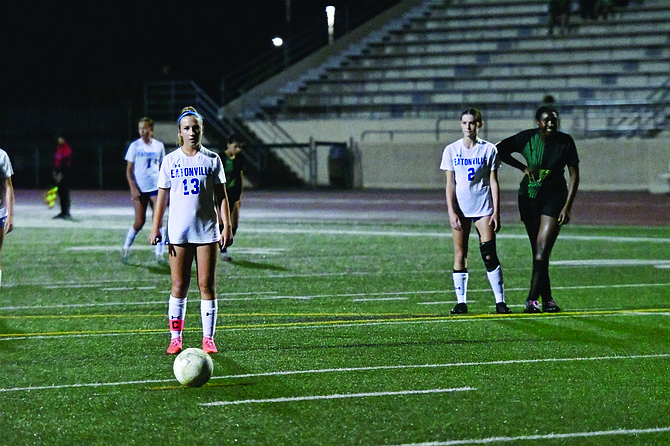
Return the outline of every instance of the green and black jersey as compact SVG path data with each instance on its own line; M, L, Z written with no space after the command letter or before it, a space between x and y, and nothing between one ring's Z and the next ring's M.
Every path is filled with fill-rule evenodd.
M226 179L226 188L229 200L229 204L231 205L240 199L242 188L242 175L245 165L243 156L239 154L233 159L225 152L222 157Z
M530 129L519 133L503 140L496 145L501 156L508 156L512 153L520 153L530 168L538 172L538 181L531 181L527 175L522 179L519 190L519 195L534 198L550 197L555 194L564 194L567 190L567 185L564 174L565 166L571 167L578 166L579 160L575 144L571 136L565 133L559 132L544 140L540 136L539 129Z

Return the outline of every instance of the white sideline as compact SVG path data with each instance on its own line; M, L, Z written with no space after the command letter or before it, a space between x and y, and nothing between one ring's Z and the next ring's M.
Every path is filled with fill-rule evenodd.
M670 431L670 427L655 427L657 428L639 429L623 429L604 431L582 432L555 434L548 434L512 437L493 437L478 439L457 440L414 443L409 443L395 446L450 446L461 445L484 444L498 443L519 441L564 439L573 438L596 437L614 435L634 435L665 432Z
M15 205L15 227L32 228L61 228L100 229L100 217L106 217L105 230L127 231L133 212L132 207L124 208L87 209L85 214L74 213L73 221L55 220L51 219L52 214L45 210L37 212L28 205ZM402 237L452 238L451 231L447 231L448 227L448 220L444 231L423 232L418 230L379 230L337 229L331 228L323 229L254 226L254 221L250 221L241 228L239 234L310 234L333 235ZM633 243L670 243L670 238L599 236L561 234L561 240L570 240ZM278 217L289 218L284 224L296 221L317 219L324 220L324 215L329 222L334 219L341 220L341 211L331 212L322 210L308 211L291 210L284 212L273 212L271 220ZM241 216L245 221L257 218L267 223L268 219L267 210L261 215L247 214L249 210L242 210L245 214ZM516 234L504 233L497 235L497 239L511 239L526 240L528 235L520 233ZM358 214L366 214L364 220L370 220L379 217L384 219L390 212L375 212L365 211ZM412 214L424 223L433 214L420 212ZM446 209L444 214L437 214L437 220L432 221L443 222L446 217ZM120 246L116 245L106 249L119 250ZM477 237L474 230L470 237ZM116 219L108 217L122 217Z
M437 232L405 231L391 230L378 230L330 229L287 228L270 228L248 226L244 228L244 232L266 234L310 234L333 235L372 236L405 237L423 237L452 238L451 231ZM670 238L638 237L602 236L587 236L567 234L562 234L560 239L565 240L594 241L613 242L631 242L638 243L642 242L659 243L668 243ZM499 239L514 239L527 240L527 234L515 234L505 233L495 236ZM471 234L471 237L477 237L476 232Z
M322 400L339 399L390 396L426 394L468 391L475 390L477 388L465 387L457 388L443 389L443 388L424 390L414 390L390 392L375 392L369 393L347 394L320 395L299 397L262 399L239 400L229 401L219 401L208 403L201 403L200 406L221 406L245 404L266 403L277 403Z
M267 372L263 373L213 376L211 380L224 379L234 379L268 377L328 373L342 373L364 371L389 370L423 368L471 367L493 365L524 364L535 363L558 362L597 361L627 359L646 359L670 357L670 354L655 354L651 355L608 356L596 357L560 358L549 358L479 362L434 364L402 365L359 367L303 370ZM175 378L174 379L127 381L107 383L100 382L28 387L0 388L0 393L21 391L54 390L70 388L100 387L145 384L154 384L175 382Z
M253 374L212 377L212 379L231 379L280 376L307 374L352 372L365 371L390 370L409 369L432 368L466 367L496 365L525 364L555 362L601 361L605 360L628 359L646 359L653 358L670 357L670 354L656 354L652 355L611 356L578 358L555 358L512 360L506 360L479 362L470 362L438 364L400 365L360 367L304 370L294 371L282 371Z

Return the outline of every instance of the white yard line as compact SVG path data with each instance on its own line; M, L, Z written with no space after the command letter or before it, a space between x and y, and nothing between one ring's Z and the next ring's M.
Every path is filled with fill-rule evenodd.
M540 363L561 362L602 361L610 360L633 359L665 358L670 357L670 354L658 354L656 355L603 356L598 357L555 358L512 360L508 360L477 362L466 362L456 363L434 364L402 365L379 366L321 369L290 371L283 371L253 374L246 374L216 377L211 379L234 379L264 377L299 375L310 374L333 373L356 372L362 372L384 370L415 369L429 369L459 367L473 367L497 365L526 364Z
M388 297L384 298L355 298L351 300L354 302L370 302L389 301L393 301L408 300L408 298L406 297Z
M548 363L552 362L559 363L593 361L634 360L668 358L670 354L655 354L650 355L606 356L567 358L548 358L475 362L470 362L435 364L397 365L361 367L335 368L268 372L260 373L217 376L213 376L211 380L220 380L241 379L298 375L362 372L407 369L432 369L458 367L475 367L543 363ZM0 393L43 390L54 390L70 388L84 388L114 386L156 384L176 382L174 378L168 379L109 382L81 383L45 386L19 387L0 389Z
M580 432L564 433L555 433L525 436L507 437L492 437L477 439L456 440L444 441L436 441L417 443L409 443L395 446L450 446L463 445L486 444L502 443L522 441L555 440L578 438L599 437L617 435L627 436L658 433L670 431L670 427L655 427L644 429L621 429L605 431Z
M452 233L447 231L447 225L444 232L410 231L386 230L358 230L325 228L321 229L274 227L259 227L247 226L239 231L241 233L276 234L296 234L329 235L370 236L399 237L418 237L441 238L452 238ZM657 243L670 243L670 238L640 237L594 236L586 236L566 234L561 234L560 240L589 241L636 243L644 242ZM514 239L527 240L528 236L525 234L516 234L502 233L495 236L499 239ZM477 237L476 231L470 237Z
M202 403L199 405L208 407L217 406L222 406L248 404L277 403L308 401L353 398L379 397L392 396L444 393L476 390L475 388L467 387L444 389L443 388L423 390L412 390L389 392L377 392L367 393L345 394L320 395L297 397L287 397L281 398L259 399L224 401L219 401L207 403Z
M668 267L670 264L670 259L661 260L649 259L587 259L583 260L564 260L550 261L551 266L578 266L582 267L586 266L605 267L612 267L619 266L623 267L636 266L649 266Z
M264 247L255 248L251 247L239 248L236 245L235 249L235 253L241 255L270 255L279 254L285 252L286 248L262 248ZM121 251L121 247L117 245L90 245L88 246L75 246L64 249L70 252L112 252ZM155 246L140 243L136 243L131 248L131 254L135 251L151 251L155 250Z

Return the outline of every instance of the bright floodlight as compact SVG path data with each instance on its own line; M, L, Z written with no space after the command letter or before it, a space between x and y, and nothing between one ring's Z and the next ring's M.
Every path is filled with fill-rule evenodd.
M335 11L335 7L333 6L327 6L325 9L327 16L328 32L329 40L329 44L332 44L334 40L334 33Z
M272 42L275 47L279 47L283 45L283 40L279 37L274 37L272 40Z
M327 6L325 9L327 16L328 26L334 26L335 14L335 7L333 6Z

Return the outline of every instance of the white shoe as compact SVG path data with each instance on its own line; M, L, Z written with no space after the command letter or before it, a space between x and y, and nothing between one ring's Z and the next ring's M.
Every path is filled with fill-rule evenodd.
M128 263L129 259L130 249L128 248L122 248L121 253L121 259L122 263Z
M224 250L220 253L220 257L222 261L226 261L228 262L232 261L232 257L228 254L228 252Z

